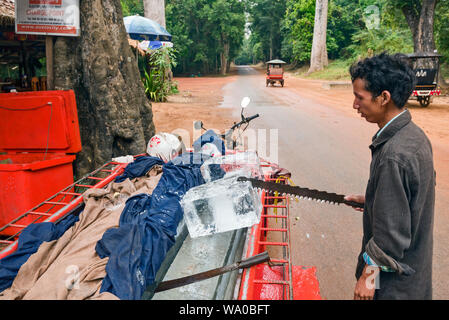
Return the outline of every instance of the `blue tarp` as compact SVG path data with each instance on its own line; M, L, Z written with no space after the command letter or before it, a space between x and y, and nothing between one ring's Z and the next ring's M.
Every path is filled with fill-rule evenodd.
M131 163L126 166L123 174L115 178L115 182L123 182L127 178L131 179L145 175L155 164L163 165L164 161L159 158L155 157L147 156L141 156L143 157L138 157Z
M18 246L16 251L0 260L0 293L11 286L21 266L27 261L29 257L37 251L42 242L49 242L60 238L64 233L68 229L76 223L79 219L79 215L70 214L58 223L46 222L31 224L24 229L19 236L18 241Z
M167 253L174 243L178 225L183 216L183 211L179 201L190 188L200 185L205 182L201 174L200 168L203 162L211 157L203 154L193 153L184 153L166 164L158 158L149 156L140 157L126 167L123 175L116 178L114 182L120 182L126 179L142 176L156 164L163 165L163 173L157 186L151 195L145 194L136 195L128 199L120 218L119 227L107 230L103 235L102 239L97 242L96 250L101 258L110 257L106 266L107 274L102 283L100 292L109 291L121 299L140 299L147 286L154 282L155 276ZM13 253L0 260L0 292L10 287L22 264L26 262L30 255L36 252L42 242L55 240L61 237L67 229L74 225L79 219L78 215L71 214L56 224L48 222L33 224L24 229L19 237L17 250Z
M100 292L108 291L122 299L140 299L148 285L154 282L155 276L167 253L174 243L177 227L183 216L183 212L180 201L184 194L191 188L204 183L200 170L202 162L198 162L198 154L185 153L170 162L163 165L163 173L157 186L151 195L145 194L136 195L128 199L120 219L120 227L107 230L97 244L96 250L101 258L110 257L106 267L106 276L103 281ZM143 157L140 164L151 161L150 157ZM134 164L130 163L128 167Z
M200 152L201 147L205 144L207 143L211 143L215 145L221 153L223 155L225 155L225 144L223 140L212 130L210 130L212 129L208 130L195 141L192 145L194 152Z

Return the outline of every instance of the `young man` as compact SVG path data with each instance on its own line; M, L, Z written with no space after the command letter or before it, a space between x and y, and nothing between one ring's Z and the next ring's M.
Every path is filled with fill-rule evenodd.
M403 55L390 55L383 53L377 56L360 61L351 66L350 71L355 99L352 106L367 121L378 125L379 129L373 138L370 147L372 155L369 178L365 195L347 195L345 199L364 203L363 216L363 240L356 270L357 281L354 293L354 299L360 300L381 299L432 299L432 263L435 190L435 173L433 163L432 147L424 132L411 121L411 115L405 105L414 87L415 79L413 72L406 62Z

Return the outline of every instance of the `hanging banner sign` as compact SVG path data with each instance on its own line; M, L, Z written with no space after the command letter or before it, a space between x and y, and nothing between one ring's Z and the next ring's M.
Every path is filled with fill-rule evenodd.
M67 36L80 36L80 30L79 0L15 0L15 32L18 34L37 34L44 35Z

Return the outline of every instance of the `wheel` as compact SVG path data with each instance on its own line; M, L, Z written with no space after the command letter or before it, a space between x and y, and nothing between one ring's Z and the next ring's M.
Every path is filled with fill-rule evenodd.
M284 81L282 79L281 84L282 88L284 85Z
M270 81L266 80L266 87L268 87L269 82Z
M424 97L418 97L418 101L422 107L427 107L430 103L430 96L426 96Z

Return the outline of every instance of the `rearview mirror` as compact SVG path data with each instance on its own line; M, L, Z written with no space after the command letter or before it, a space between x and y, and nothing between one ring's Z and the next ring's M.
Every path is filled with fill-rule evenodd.
M246 108L249 104L250 102L250 98L248 97L244 97L241 102L241 106L242 108Z
M203 124L202 121L198 120L194 122L194 128L197 130L199 130L203 128Z

